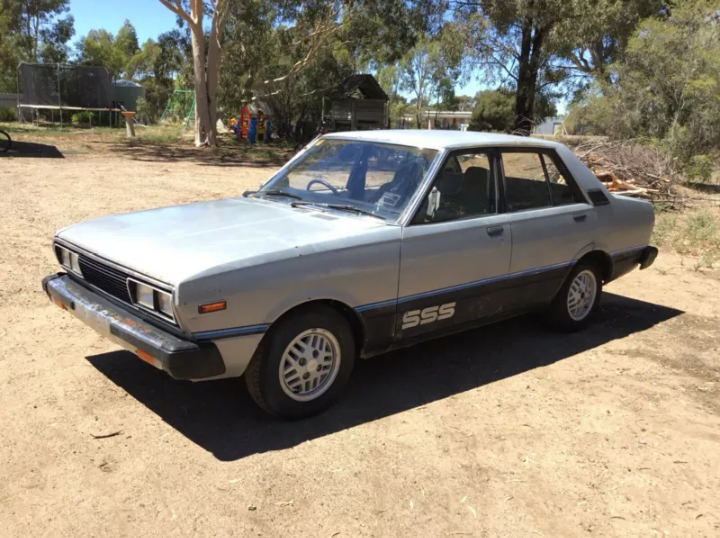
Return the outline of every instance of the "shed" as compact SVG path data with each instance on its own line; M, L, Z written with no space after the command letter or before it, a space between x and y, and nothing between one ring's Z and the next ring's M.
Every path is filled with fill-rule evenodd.
M336 130L357 130L382 129L387 127L386 105L388 97L374 77L368 74L359 74L348 77L330 92L330 119Z
M129 111L137 111L137 100L141 97L145 97L145 90L140 84L126 80L117 80L111 83L111 92L112 100L119 109L120 105Z

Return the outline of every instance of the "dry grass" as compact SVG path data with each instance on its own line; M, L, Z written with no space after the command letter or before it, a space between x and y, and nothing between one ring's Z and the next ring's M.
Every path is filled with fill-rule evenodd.
M706 208L678 213L660 213L657 217L654 230L653 241L661 247L671 248L684 257L692 257L696 259L694 269L699 270L703 268L712 269L720 260L720 212L714 209Z

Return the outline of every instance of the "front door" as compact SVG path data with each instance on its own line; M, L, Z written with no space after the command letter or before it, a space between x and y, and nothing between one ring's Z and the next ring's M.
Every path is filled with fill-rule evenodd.
M498 298L498 285L509 270L511 255L511 235L508 214L498 214L497 161L492 153L480 149L458 151L449 155L411 224L404 228L402 241L396 340L423 336L427 333L498 313L503 307Z

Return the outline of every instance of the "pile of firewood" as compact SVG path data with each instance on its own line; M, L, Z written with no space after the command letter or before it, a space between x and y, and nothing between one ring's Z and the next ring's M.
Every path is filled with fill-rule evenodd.
M681 182L681 178L673 169L671 160L655 149L629 141L617 142L592 140L584 142L572 148L576 154L604 184L610 192L649 199L655 202L663 202L673 206L679 202L679 198L674 191L674 186Z

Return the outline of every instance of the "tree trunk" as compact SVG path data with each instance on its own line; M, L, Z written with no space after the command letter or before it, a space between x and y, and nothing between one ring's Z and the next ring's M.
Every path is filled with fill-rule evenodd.
M211 122L207 80L205 64L205 54L204 37L202 27L202 18L200 17L197 24L191 26L194 79L195 101L195 145L198 147L216 144L214 133L216 128Z
M546 29L535 27L535 20L531 17L527 17L523 22L518 72L515 111L515 118L514 131L527 137L532 132L533 124L535 101L541 59L542 45Z
M193 67L195 98L195 146L217 146L217 89L219 77L219 69L222 51L220 43L227 6L226 0L215 0L214 5L214 10L210 35L210 41L206 56L203 22L205 7L203 0L190 0L189 13L185 11L180 0L158 0L167 8L185 21L190 27L192 42Z

